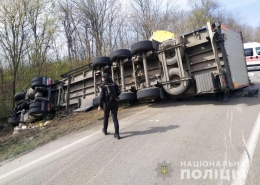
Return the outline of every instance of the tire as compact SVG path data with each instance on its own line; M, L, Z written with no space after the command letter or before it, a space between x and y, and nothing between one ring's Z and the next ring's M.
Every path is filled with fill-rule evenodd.
M41 101L43 102L34 102L30 104L29 109L29 115L36 117L44 117L46 114L47 113L48 105L46 101Z
M93 59L92 66L95 71L99 66L103 66L107 65L111 66L112 64L112 63L109 57L97 57Z
M48 91L49 90L45 87L35 87L35 91L38 92L43 93L47 93Z
M98 107L99 105L100 100L100 96L98 96L94 98L93 101L93 107Z
M29 115L37 118L44 117L45 116L47 112L41 109L41 107L39 108L30 108L29 111Z
M47 103L48 99L47 98L41 97L37 97L36 96L35 101L41 102L46 101Z
M171 94L172 95L179 95L183 93L187 90L190 83L190 81L187 81L187 85L185 86L183 86L184 81L181 81L181 83L174 83L176 84L172 83L171 86L173 88L169 89L168 90L166 85L163 85L163 87L167 93ZM179 68L173 68L169 70L169 79L172 80L175 78L180 78ZM187 77L190 75L188 74L185 70L184 75ZM165 81L165 77L163 77L163 81Z
M14 102L17 102L25 99L25 93L21 92L19 92L15 94L14 97Z
M148 88L137 91L137 98L138 100L147 99L155 99L160 98L160 88L156 87L150 87L152 88Z
M137 98L136 93L132 92L122 92L119 97L119 102L126 103L133 102L137 100Z
M34 87L46 87L50 85L52 84L50 83L52 83L50 78L46 77L34 77L31 82L31 88L34 89L36 88Z
M146 40L142 41L141 41L134 43L131 47L132 56L133 55L135 55L142 51L149 51L154 50L153 46L152 41Z
M110 58L112 62L114 62L119 59L125 60L123 59L129 58L129 60L132 56L131 51L127 49L119 49L117 50L116 50L112 52L111 51Z
M167 65L173 65L177 63L177 56L175 52L175 49L171 49L167 51L165 51L165 53L166 61ZM174 41L177 39L169 39L171 40L167 40L162 43L162 44L164 47L164 49L166 49L170 47L174 46ZM182 58L184 54L184 48L182 47L180 47L180 51L181 57ZM161 57L159 57L160 61L162 61ZM160 54L159 56L161 56Z
M34 108L39 108L43 105L42 104L41 102L34 102L29 105L29 109Z
M14 125L12 126L17 126L18 125L20 120L18 119L20 118L15 117L11 117L8 119L8 123Z

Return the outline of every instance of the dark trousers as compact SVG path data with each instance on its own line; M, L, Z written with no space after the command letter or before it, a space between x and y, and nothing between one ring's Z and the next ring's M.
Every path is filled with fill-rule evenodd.
M119 125L117 116L119 104L116 102L112 102L108 104L104 104L103 106L104 114L104 118L103 127L105 131L107 131L108 125L109 114L111 110L112 118L114 123L115 133L119 134Z

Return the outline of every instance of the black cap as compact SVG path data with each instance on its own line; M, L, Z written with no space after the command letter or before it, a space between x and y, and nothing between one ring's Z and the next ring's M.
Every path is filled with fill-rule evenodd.
M109 77L108 73L103 73L102 78L108 78Z

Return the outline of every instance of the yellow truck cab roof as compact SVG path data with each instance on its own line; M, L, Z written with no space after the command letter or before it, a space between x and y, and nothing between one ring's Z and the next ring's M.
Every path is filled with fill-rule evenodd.
M168 31L162 30L156 30L156 32L155 30L150 38L150 40L155 40L159 42L162 42L169 39L176 37L177 36L173 33Z

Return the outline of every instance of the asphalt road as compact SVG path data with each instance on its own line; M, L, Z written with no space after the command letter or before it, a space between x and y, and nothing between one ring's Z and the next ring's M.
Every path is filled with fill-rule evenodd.
M118 185L150 185L155 184L162 185L166 184L183 185L191 184L202 185L216 184L220 185L233 184L243 184L254 185L260 183L260 148L258 138L260 130L260 118L258 119L260 108L260 97L235 98L225 103L208 100L198 101L167 102L156 104L138 106L127 111L119 116L121 140L113 139L113 124L110 117L108 135L104 136L101 130L102 126L101 122L93 127L79 132L68 135L37 149L32 152L17 159L3 163L0 169L0 184L11 184L19 185L44 184L48 185L55 184L65 185L69 184ZM252 81L258 81L258 76L252 75Z

